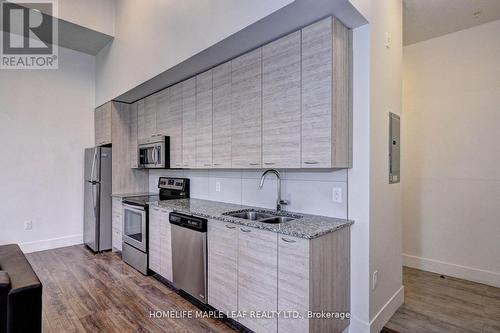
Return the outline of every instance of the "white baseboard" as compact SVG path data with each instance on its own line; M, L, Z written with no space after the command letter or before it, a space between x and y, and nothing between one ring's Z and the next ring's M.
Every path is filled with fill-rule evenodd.
M396 293L392 296L375 316L370 323L365 322L356 318L352 317L350 321L350 325L342 333L379 333L385 325L404 302L404 288L405 287L401 286Z
M374 317L370 323L370 333L379 333L385 325L387 323L397 310L404 302L404 286L401 286L399 290L391 297L381 309Z
M19 244L20 248L24 253L28 253L46 250L62 247L70 246L84 243L83 242L83 237L82 233L77 235L71 235L63 237L36 241L23 243Z
M444 275L480 283L500 288L500 273L491 271L483 270L471 267L463 266L431 259L424 258L407 254L403 254L403 265L409 267Z
M341 333L370 333L370 327L369 323L363 321L353 317L351 317L350 321L350 325Z

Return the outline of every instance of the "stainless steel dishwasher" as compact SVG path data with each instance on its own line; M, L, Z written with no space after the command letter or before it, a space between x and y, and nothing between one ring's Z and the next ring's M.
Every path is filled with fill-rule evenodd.
M207 304L207 220L199 217L172 212L169 217L171 225L171 239L173 267L173 283L175 287L185 292L203 303Z

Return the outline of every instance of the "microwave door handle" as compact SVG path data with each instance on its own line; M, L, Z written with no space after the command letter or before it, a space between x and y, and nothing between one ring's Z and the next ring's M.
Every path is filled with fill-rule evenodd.
M155 164L156 166L157 162L157 152L156 147L153 147L152 152L152 160L153 164Z
M159 164L160 162L161 151L161 147L159 146L157 146L156 149L156 159L155 164Z
M160 160L160 146L156 146L155 149L155 165L158 165Z

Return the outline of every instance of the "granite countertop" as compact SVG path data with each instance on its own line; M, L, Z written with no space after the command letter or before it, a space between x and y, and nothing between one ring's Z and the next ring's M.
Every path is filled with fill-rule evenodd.
M152 204L152 205L182 213L190 214L203 217L261 229L275 232L286 235L308 239L312 239L348 226L354 223L350 220L284 211L280 212L284 215L292 216L297 215L302 217L294 220L278 224L272 224L229 216L222 214L227 212L251 209L266 211L272 211L272 210L255 207L212 201L197 199L180 199L176 200L159 201Z
M131 197L143 196L154 195L158 195L158 193L146 192L140 192L138 193L112 193L111 196L114 197L118 198Z

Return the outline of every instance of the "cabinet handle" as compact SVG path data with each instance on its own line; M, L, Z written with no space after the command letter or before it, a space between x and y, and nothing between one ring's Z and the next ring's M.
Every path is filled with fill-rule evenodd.
M259 165L259 163L249 163L250 166L255 166Z
M208 167L212 165L210 164L204 164L204 166Z
M315 161L305 161L304 164L314 165L315 164L319 164L319 162Z
M240 230L243 232L248 233L252 231L250 230L241 228Z
M218 163L214 163L213 166L220 166L222 165Z
M275 163L267 162L263 164L267 165L275 165Z
M226 224L225 227L229 229L234 229L237 227L233 226L230 226Z
M296 243L296 241L294 240L289 239L285 238L282 238L283 241L289 243Z

